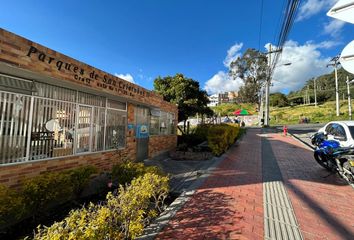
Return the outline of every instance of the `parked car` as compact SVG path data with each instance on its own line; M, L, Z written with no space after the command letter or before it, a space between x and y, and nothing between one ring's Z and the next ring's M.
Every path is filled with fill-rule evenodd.
M328 123L323 127L318 130L318 132L320 132L324 133L328 140L336 140L340 142L340 146L343 147L354 147L354 121L333 121Z

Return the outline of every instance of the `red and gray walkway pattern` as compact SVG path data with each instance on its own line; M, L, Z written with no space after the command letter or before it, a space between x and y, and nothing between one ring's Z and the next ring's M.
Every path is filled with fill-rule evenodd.
M237 146L232 147L224 156L223 160L219 164L209 175L204 175L204 182L187 198L185 202L167 222L155 238L160 239L354 239L354 190L337 176L330 175L313 160L312 151L306 148L300 143L291 137L285 137L276 133L261 134L262 129L248 129L247 133Z

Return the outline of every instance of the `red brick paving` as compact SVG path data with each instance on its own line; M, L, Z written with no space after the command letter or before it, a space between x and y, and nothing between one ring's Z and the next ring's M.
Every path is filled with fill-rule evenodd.
M328 177L328 172L315 162L312 151L305 148L301 143L290 137L285 137L279 134L272 134L268 136L271 141L272 149L277 160L282 173L284 182L287 188L302 234L305 239L354 239L354 189L345 183L336 175L332 175Z
M205 182L178 212L158 236L157 239L263 239L264 233L261 146L260 130L254 129L249 129L246 135L237 147L232 147L226 154L225 158L211 175L207 178ZM271 143L272 150L278 162L288 194L291 200L304 239L354 239L354 190L335 175L328 176L328 172L318 165L313 158L313 152L291 137L285 137L280 134L268 134L267 138Z
M208 177L204 183L181 209L177 213L174 217L158 236L157 239L263 239L263 214L261 160L261 139L255 135L261 130L250 129L244 137L244 140L240 142L238 147L232 147L227 153L225 158L213 173Z

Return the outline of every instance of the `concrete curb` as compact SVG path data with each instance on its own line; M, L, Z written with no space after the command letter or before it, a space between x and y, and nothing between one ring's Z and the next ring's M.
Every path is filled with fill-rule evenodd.
M293 138L302 143L308 147L312 150L316 149L315 148L315 147L304 141L300 138L294 134L290 133L289 133Z

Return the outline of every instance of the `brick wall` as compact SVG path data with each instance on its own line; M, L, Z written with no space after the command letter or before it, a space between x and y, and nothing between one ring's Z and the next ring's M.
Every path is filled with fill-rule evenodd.
M27 70L41 76L48 77L58 80L59 86L61 82L78 87L82 86L82 92L85 88L124 98L128 103L127 111L128 115L127 123L135 125L136 121L135 116L135 108L137 104L152 106L161 110L174 113L177 117L177 109L176 105L163 101L162 97L151 91L107 73L74 59L26 39L0 28L0 63L15 69ZM60 171L78 167L90 164L96 166L102 170L108 170L124 156L132 160L136 160L136 142L134 129L128 129L126 133L126 147L117 154L117 151L111 151L99 153L93 153L77 156L64 157L62 158L17 164L5 166L0 166L0 184L4 184L10 186L15 187L19 185L22 179L33 177L42 173L50 171ZM177 143L177 137L173 135L168 136L154 136L150 138L149 147L149 157L153 157L168 150L173 149Z
M61 171L87 165L93 165L97 167L102 170L109 170L116 163L120 160L116 157L117 151L110 151L103 153L97 153L78 156L67 157L58 159L45 160L39 161L6 166L1 166L0 171L0 183L8 186L15 187L19 186L22 180L26 178L31 178L46 172Z
M177 144L177 136L175 135L168 135L164 136L150 136L149 141L149 158L151 158L156 156L167 151L171 150L175 148Z
M60 81L75 85L78 87L83 87L113 95L123 97L129 101L130 100L144 104L160 108L166 111L177 112L177 107L173 104L163 101L162 97L149 90L98 69L60 53L0 28L0 62L10 65L17 68L24 69L29 71L56 79Z

